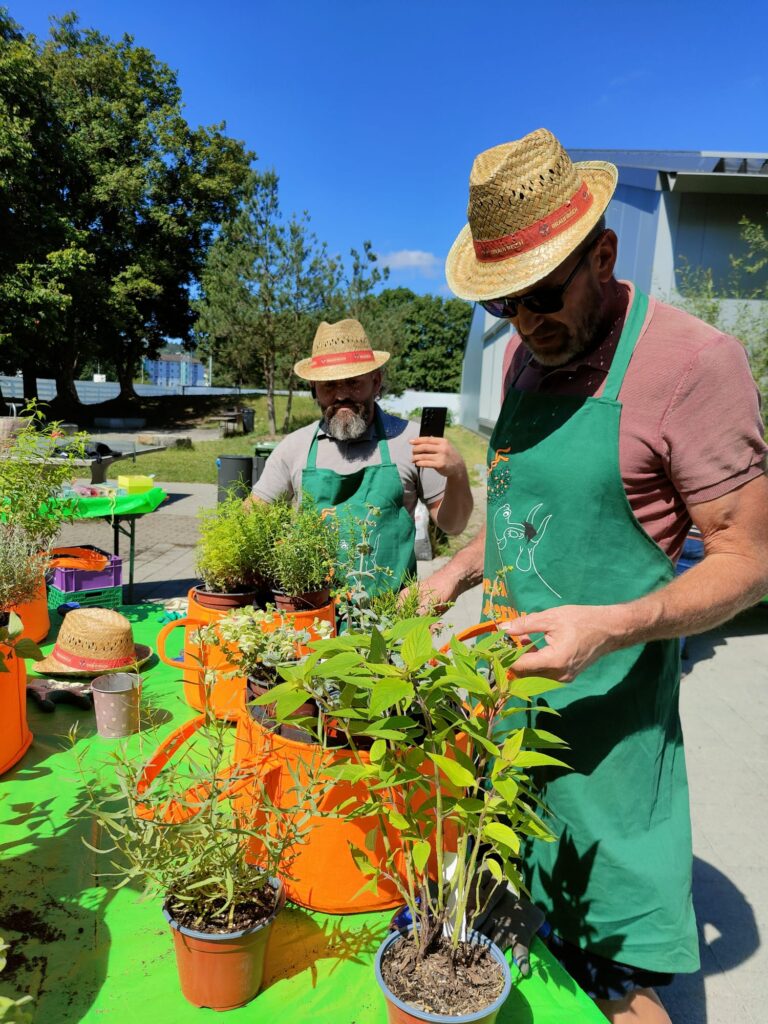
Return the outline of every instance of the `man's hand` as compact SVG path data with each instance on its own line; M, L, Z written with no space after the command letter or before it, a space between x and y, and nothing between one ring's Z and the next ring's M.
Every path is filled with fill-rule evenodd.
M412 456L414 464L420 468L431 468L447 478L466 476L466 468L463 458L453 445L446 438L418 437L409 441L412 448Z
M519 676L541 676L564 682L569 682L605 654L621 646L622 634L618 621L620 606L592 606L568 605L518 617L500 624L501 629L526 641L531 633L543 633L547 646L524 654L515 662L514 671Z

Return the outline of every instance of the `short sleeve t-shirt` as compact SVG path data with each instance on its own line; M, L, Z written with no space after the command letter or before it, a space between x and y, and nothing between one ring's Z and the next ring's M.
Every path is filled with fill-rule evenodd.
M352 441L338 441L328 436L316 422L289 434L282 440L269 457L261 476L253 488L254 496L269 502L285 497L299 501L301 496L301 477L316 430L318 439L316 468L331 470L344 475L381 463L375 426L371 426L362 438ZM412 460L412 450L409 440L420 435L418 423L400 419L380 410L383 427L392 462L396 465L403 485L403 505L412 516L419 498L429 506L442 499L445 489L445 478L434 469L416 467Z
M728 493L763 473L766 450L757 390L742 343L682 311L651 298L646 318L619 395L622 406L619 437L621 475L632 511L651 538L674 560L678 558L691 524L689 508ZM601 395L621 331L621 322L597 348L560 368L543 367L532 357L516 334L509 342L504 361L504 394L511 385L518 389L565 395ZM619 282L630 293L630 302L635 291L629 282Z

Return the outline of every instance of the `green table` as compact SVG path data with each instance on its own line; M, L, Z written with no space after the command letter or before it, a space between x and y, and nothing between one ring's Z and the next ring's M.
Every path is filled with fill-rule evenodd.
M7 970L0 975L0 994L17 995L28 992L36 998L36 1023L47 1024L158 1022L180 1024L224 1019L214 1011L196 1009L185 1001L178 986L171 938L157 902L140 902L138 891L128 888L115 892L96 884L94 870L108 871L107 857L95 857L81 841L94 838L86 827L66 818L79 797L72 752L63 740L72 725L78 721L77 749L97 755L110 751L113 742L95 738L93 715L61 704L52 714L44 715L28 703L34 742L23 760L0 780L0 872L0 932L12 944ZM308 1020L338 1024L385 1024L386 1012L373 975L372 962L376 948L384 936L391 913L338 916L311 913L289 906L277 919L272 937L264 989L255 1002L226 1014L227 1021L302 1023ZM537 941L532 951L533 977L516 980L510 998L498 1018L499 1024L603 1024L605 1018ZM168 715L161 736L193 714L181 696L180 673L153 659L144 670L144 697ZM133 621L135 640L154 645L160 625L158 605L139 605L121 609Z
M142 493L122 495L114 497L80 497L77 501L74 514L76 519L102 519L112 524L114 537L113 554L119 555L121 534L129 539L129 562L128 581L125 593L126 601L131 604L133 596L136 520L142 516L152 512L168 497L162 488L154 487Z

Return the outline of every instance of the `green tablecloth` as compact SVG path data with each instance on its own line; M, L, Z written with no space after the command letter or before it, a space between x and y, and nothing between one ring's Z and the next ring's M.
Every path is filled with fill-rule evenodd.
M162 488L154 487L142 493L121 495L114 497L80 497L75 507L75 515L76 519L97 518L106 518L115 516L140 515L153 512L167 498L167 494Z
M65 734L78 721L78 749L91 743L95 753L106 753L114 742L96 738L93 714L60 704L52 714L43 714L27 702L34 742L23 760L0 780L0 933L12 943L7 970L0 975L0 994L32 994L36 1001L36 1022L43 1024L158 1022L177 1024L218 1018L214 1011L196 1009L185 1001L179 989L170 934L156 902L140 902L136 890L111 891L95 883L92 872L108 870L107 857L96 857L82 844L82 837L95 839L84 825L71 822L66 815L78 801L78 786ZM227 1020L299 1024L308 1019L336 1024L384 1024L387 1015L372 972L372 959L392 914L329 916L289 907L277 918L271 938L265 987L255 1002L227 1014ZM605 1019L538 941L532 951L533 977L522 981L516 974L513 992L498 1018L499 1024L597 1024ZM162 735L193 714L181 696L180 673L152 659L144 669L144 697L168 714ZM157 605L140 605L122 609L133 622L135 639L154 646L163 610Z

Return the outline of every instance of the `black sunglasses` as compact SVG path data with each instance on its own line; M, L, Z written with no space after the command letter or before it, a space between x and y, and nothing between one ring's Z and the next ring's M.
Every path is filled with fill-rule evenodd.
M563 295L598 240L597 238L585 250L566 279L562 284L552 287L538 289L526 295L511 297L504 297L481 301L480 305L489 313L495 317L509 319L517 317L518 307L522 305L530 312L544 314L559 312L564 307Z

